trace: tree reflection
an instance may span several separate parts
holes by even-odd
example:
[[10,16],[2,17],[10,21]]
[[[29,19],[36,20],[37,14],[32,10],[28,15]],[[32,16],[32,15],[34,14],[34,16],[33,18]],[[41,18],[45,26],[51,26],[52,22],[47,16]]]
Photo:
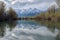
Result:
[[60,22],[49,21],[45,20],[47,21],[35,21],[37,22],[41,25],[46,26],[50,31],[54,32],[56,27],[58,29],[60,30]]
[[0,22],[0,36],[3,37],[5,33],[5,31],[6,23],[4,22]]
[[5,33],[6,31],[8,27],[10,32],[16,25],[18,23],[15,21],[8,21],[6,22],[0,22],[0,37],[6,36],[5,35]]
[[[56,28],[60,31],[60,22],[56,21],[55,22],[53,21],[49,21],[45,20],[47,21],[35,21],[42,25],[47,27],[50,31],[54,33]],[[60,40],[60,32],[59,32],[56,37],[56,40]]]
[[56,40],[60,40],[60,31],[56,37]]
[[8,27],[9,25],[10,31],[14,28],[15,28],[15,27],[17,23],[17,21],[8,21],[7,23]]

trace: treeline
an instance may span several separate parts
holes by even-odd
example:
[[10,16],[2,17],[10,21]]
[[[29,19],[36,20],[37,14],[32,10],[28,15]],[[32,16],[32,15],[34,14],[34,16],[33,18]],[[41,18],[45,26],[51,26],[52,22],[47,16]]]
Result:
[[11,20],[18,18],[17,17],[17,15],[14,9],[10,7],[7,11],[6,8],[6,4],[4,2],[0,1],[0,21]]
[[49,20],[56,21],[60,21],[60,8],[58,9],[56,9],[54,5],[52,6],[45,12],[40,13],[37,17],[36,15],[35,18],[45,20]]

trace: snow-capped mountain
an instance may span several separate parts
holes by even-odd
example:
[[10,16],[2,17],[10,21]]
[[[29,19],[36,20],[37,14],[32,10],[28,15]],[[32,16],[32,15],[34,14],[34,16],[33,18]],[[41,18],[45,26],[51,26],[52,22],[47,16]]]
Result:
[[24,17],[33,16],[38,14],[42,11],[36,8],[30,8],[28,9],[22,9],[16,10],[16,11],[18,15],[18,17]]

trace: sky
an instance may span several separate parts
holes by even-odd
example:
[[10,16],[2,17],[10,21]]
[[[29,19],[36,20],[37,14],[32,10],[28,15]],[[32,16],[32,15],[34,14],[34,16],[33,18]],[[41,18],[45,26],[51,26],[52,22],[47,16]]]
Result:
[[56,0],[0,0],[0,1],[4,1],[5,2],[7,7],[13,7],[15,9],[21,9],[26,8],[24,9],[33,8],[38,8],[42,10],[47,10],[45,9],[49,8],[49,6],[53,5],[57,6],[56,2],[54,1]]

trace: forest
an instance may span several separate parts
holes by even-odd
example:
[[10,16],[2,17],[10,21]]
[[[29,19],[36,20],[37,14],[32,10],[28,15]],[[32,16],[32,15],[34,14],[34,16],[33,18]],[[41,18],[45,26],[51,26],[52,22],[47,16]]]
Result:
[[10,7],[7,11],[6,6],[6,4],[4,2],[0,1],[0,21],[11,20],[15,19],[16,17],[17,19],[17,15],[14,9]]

